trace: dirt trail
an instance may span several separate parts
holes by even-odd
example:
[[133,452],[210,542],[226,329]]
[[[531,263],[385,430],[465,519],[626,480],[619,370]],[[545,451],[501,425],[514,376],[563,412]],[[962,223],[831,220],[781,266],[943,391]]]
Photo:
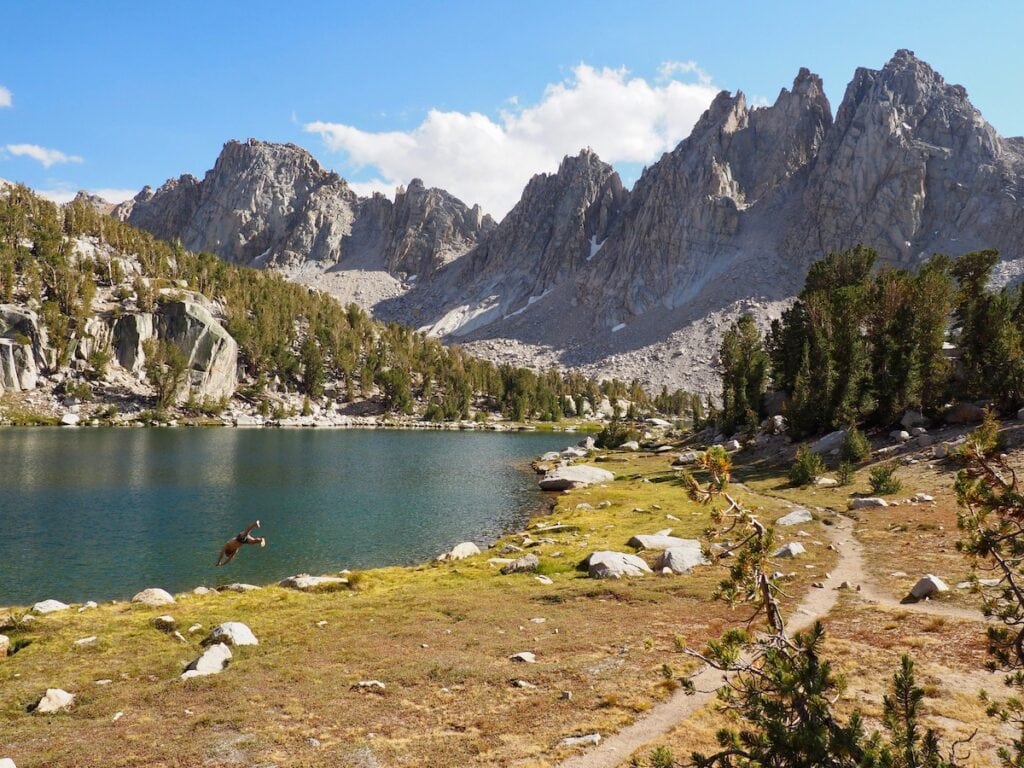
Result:
[[[832,542],[838,549],[839,561],[823,582],[825,588],[812,588],[788,619],[787,628],[791,633],[805,629],[832,610],[839,597],[838,586],[844,582],[862,587],[858,597],[867,603],[914,612],[920,612],[978,621],[983,619],[979,612],[927,601],[905,604],[880,592],[871,585],[866,571],[862,548],[853,532],[853,521],[840,515],[835,525],[827,527]],[[596,748],[570,758],[559,764],[559,768],[618,768],[634,752],[669,732],[683,720],[701,709],[715,698],[716,692],[725,680],[723,672],[707,667],[692,678],[697,692],[691,695],[678,690],[667,700],[657,705],[643,718],[604,739]]]

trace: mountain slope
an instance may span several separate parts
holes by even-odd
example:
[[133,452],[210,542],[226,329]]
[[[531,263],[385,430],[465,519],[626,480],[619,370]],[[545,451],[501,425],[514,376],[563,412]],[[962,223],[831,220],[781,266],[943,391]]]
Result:
[[[499,225],[439,190],[426,190],[418,180],[392,200],[355,198],[343,180],[320,169],[282,175],[259,154],[298,154],[299,148],[253,143],[225,147],[232,157],[245,146],[257,157],[219,164],[201,183],[187,176],[133,202],[128,219],[158,234],[254,263],[289,265],[285,273],[362,305],[382,318],[412,322],[494,359],[534,365],[561,364],[599,375],[638,376],[648,385],[709,389],[719,333],[738,312],[750,311],[764,324],[795,295],[811,262],[829,251],[864,243],[877,249],[882,264],[911,268],[936,250],[955,255],[982,247],[999,248],[1005,261],[995,270],[1002,281],[1024,272],[1024,138],[1003,139],[970,102],[964,87],[950,84],[910,51],[900,50],[879,70],[858,68],[834,117],[820,78],[803,68],[771,106],[750,108],[743,93],[720,93],[686,139],[646,170],[631,191],[625,192],[613,170],[588,151],[565,159],[556,173],[538,175],[527,186],[520,201]],[[262,198],[295,200],[279,216]],[[253,192],[283,186],[295,192],[253,196]],[[298,177],[317,180],[295,187]]]

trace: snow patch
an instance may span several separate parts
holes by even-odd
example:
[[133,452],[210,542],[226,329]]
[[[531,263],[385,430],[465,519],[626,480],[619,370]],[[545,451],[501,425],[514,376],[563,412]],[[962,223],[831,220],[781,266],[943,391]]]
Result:
[[587,261],[591,260],[595,257],[602,247],[605,241],[604,240],[599,243],[597,241],[597,236],[590,237],[590,249]]
[[501,313],[500,296],[491,296],[476,304],[462,305],[451,310],[433,325],[418,329],[432,336],[461,336],[486,325],[499,318]]
[[611,331],[612,333],[616,333],[620,331],[626,327],[626,323],[620,323],[612,327]]
[[526,305],[504,316],[504,319],[506,319],[517,316],[523,313],[532,305],[546,297],[553,289],[549,288],[537,296],[532,296],[528,298]]

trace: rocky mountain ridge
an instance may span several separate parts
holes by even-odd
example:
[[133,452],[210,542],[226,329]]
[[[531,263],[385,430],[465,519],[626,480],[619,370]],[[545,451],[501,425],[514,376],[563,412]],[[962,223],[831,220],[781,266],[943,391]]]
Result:
[[326,172],[297,147],[231,142],[203,183],[186,176],[155,193],[144,192],[117,214],[163,237],[181,237],[187,246],[256,264],[290,265],[291,275],[363,305],[383,319],[411,322],[494,360],[579,367],[589,374],[639,377],[647,386],[711,390],[715,385],[713,370],[719,335],[738,312],[751,312],[765,325],[796,294],[809,264],[829,251],[864,243],[878,249],[881,263],[910,269],[936,250],[954,255],[985,246],[1002,251],[1001,280],[1024,271],[1024,138],[1002,138],[972,105],[963,86],[952,85],[910,51],[900,50],[879,70],[858,68],[834,116],[818,76],[803,68],[770,107],[750,107],[743,93],[720,92],[686,139],[644,171],[632,190],[625,190],[614,171],[589,151],[565,159],[556,173],[539,175],[529,182],[520,201],[499,225],[444,193],[415,182],[394,200],[356,198],[342,179]]

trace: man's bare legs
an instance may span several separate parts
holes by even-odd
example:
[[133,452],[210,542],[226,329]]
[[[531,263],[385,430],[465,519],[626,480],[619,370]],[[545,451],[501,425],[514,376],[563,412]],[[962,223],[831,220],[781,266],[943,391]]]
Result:
[[258,544],[262,547],[266,547],[266,539],[261,537],[255,537],[250,534],[253,530],[260,527],[260,520],[256,521],[236,536],[226,542],[217,560],[216,566],[220,566],[225,565],[230,562],[243,544]]

